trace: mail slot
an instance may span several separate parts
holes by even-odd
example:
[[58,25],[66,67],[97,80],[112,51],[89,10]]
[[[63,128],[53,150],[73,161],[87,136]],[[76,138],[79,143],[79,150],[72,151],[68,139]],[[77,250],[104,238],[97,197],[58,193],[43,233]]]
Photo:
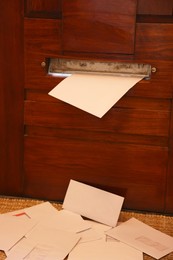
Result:
[[152,69],[150,64],[136,63],[118,62],[114,62],[110,61],[110,62],[91,60],[66,59],[64,58],[51,58],[49,64],[49,74],[51,74],[59,76],[67,76],[76,73],[80,73],[99,74],[104,75],[102,74],[112,75],[133,76],[142,76],[147,79],[149,79],[151,75]]

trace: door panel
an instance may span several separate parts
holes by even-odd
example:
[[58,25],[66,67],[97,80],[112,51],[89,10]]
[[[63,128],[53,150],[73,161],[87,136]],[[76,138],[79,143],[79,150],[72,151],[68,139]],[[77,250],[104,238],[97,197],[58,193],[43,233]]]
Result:
[[105,0],[97,1],[99,0],[77,0],[71,1],[63,0],[63,47],[64,51],[75,52],[93,52],[98,53],[102,52],[107,53],[113,53],[134,54],[135,23],[136,17],[136,0],[129,0],[123,1],[119,0],[115,1],[113,0],[109,1]]

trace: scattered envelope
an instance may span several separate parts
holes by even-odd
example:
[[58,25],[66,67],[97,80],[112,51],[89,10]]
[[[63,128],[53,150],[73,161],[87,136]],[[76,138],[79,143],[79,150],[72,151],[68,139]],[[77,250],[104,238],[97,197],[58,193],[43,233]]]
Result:
[[[28,237],[28,239],[35,243],[36,247],[35,246],[36,249],[34,253],[38,255],[39,258],[43,253],[44,257],[40,259],[51,259],[56,256],[55,260],[62,260],[65,258],[78,242],[80,239],[80,235],[70,232],[60,230],[53,228],[49,228],[41,225],[37,225],[33,230]],[[49,258],[44,258],[46,257],[46,253],[44,252],[47,252],[47,257]],[[30,259],[34,259],[32,258],[27,258]]]
[[157,259],[158,259],[168,254],[173,251],[173,237],[167,235],[153,228],[138,220],[134,218],[131,218],[131,219],[112,229],[106,232],[107,235],[119,240],[153,257]]
[[[35,206],[12,212],[5,214],[0,214],[0,250],[3,250],[7,256],[7,260],[64,260],[69,253],[68,260],[103,260],[107,259],[112,260],[116,259],[121,260],[143,260],[143,252],[157,259],[166,255],[173,251],[173,238],[153,228],[134,218],[119,224],[118,219],[124,199],[124,198],[79,182],[71,180],[64,199],[63,210],[59,211],[52,206],[49,202],[41,203]],[[88,217],[88,220],[82,218],[82,216]]]
[[36,225],[36,222],[32,220],[22,216],[19,217],[9,216],[3,214],[1,215],[0,216],[0,250],[7,251],[11,248],[28,232]]
[[122,206],[124,199],[123,197],[104,191],[82,183],[72,180],[71,180],[68,187],[63,204],[63,208],[70,211],[77,213],[85,217],[113,227],[116,226],[117,222]]
[[68,77],[62,81],[53,89],[48,93],[50,95],[65,102],[94,115],[100,118],[124,95],[127,91],[144,77],[139,77],[131,76],[133,77],[121,76],[100,75],[96,74],[75,74]]
[[44,227],[46,226],[37,225],[29,235],[25,238],[20,241],[8,252],[7,257],[8,260],[21,260],[26,259],[37,260],[61,260],[65,259],[65,258],[75,246],[78,242],[80,238],[80,235],[70,232],[59,230],[52,228]]
[[23,209],[10,212],[4,214],[2,215],[17,216],[25,215],[28,216],[30,218],[38,220],[42,220],[43,218],[47,218],[58,213],[58,210],[53,207],[50,202],[45,202],[29,207]]
[[40,259],[63,259],[61,253],[65,255],[68,254],[78,241],[82,235],[75,235],[75,233],[80,231],[85,230],[91,227],[91,224],[84,221],[80,215],[64,210],[56,212],[58,213],[49,218],[45,218],[36,225],[37,226],[25,235],[26,237],[14,246],[11,250],[6,253],[8,256],[7,260],[18,260],[22,259],[28,255],[28,259],[37,259],[36,257],[41,255],[43,257]]
[[82,243],[77,245],[69,255],[68,260],[116,260],[114,259],[123,260],[143,260],[143,253],[123,243],[119,242],[106,242],[101,240],[97,240],[97,241],[86,243]]
[[90,223],[85,221],[80,215],[66,210],[60,210],[62,211],[58,211],[56,215],[53,215],[53,216],[46,219],[44,219],[39,223],[47,227],[55,228],[55,229],[67,231],[77,233],[91,228],[91,224]]
[[58,213],[58,210],[53,207],[50,202],[44,202],[42,203],[41,203],[37,205],[30,207],[26,208],[25,211],[28,216],[33,219],[42,220],[42,219],[51,217],[55,215],[55,217]]

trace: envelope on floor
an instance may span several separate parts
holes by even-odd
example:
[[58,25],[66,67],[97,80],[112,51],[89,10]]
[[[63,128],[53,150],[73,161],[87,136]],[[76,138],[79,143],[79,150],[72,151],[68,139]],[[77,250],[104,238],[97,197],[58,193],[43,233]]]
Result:
[[59,230],[55,228],[50,228],[40,224],[38,224],[27,237],[23,239],[10,250],[7,255],[7,259],[10,260],[20,260],[27,259],[27,260],[40,259],[59,260],[63,260],[75,246],[78,242],[80,238],[80,235],[72,232],[65,231]]
[[45,202],[29,207],[14,211],[3,214],[3,215],[16,216],[20,216],[24,215],[29,218],[37,220],[43,220],[43,218],[48,218],[58,214],[58,210],[49,202]]
[[120,260],[143,260],[143,253],[123,243],[115,241],[116,242],[106,242],[102,240],[97,240],[97,241],[86,243],[82,243],[77,245],[72,251],[69,255],[68,260],[108,260],[106,259],[113,260],[117,259]]
[[112,227],[116,226],[122,206],[124,199],[123,197],[114,194],[109,192],[104,191],[99,189],[79,182],[72,180],[71,179],[64,199],[63,206],[64,209],[77,213],[83,216],[101,223],[108,225]]
[[36,225],[36,221],[26,218],[24,217],[26,216],[16,217],[11,216],[3,215],[4,214],[0,215],[0,250],[7,251],[11,248],[28,232]]
[[157,259],[158,259],[168,254],[173,251],[173,237],[170,236],[161,232],[134,218],[131,218],[131,219],[125,222],[114,228],[107,231],[106,234],[125,243]]
[[53,216],[46,219],[43,219],[43,221],[40,221],[41,224],[47,227],[53,228],[66,231],[77,233],[82,231],[87,230],[91,228],[91,224],[86,221],[78,214],[74,213],[70,211],[64,210],[59,210],[61,211],[57,211],[57,215],[53,215]]

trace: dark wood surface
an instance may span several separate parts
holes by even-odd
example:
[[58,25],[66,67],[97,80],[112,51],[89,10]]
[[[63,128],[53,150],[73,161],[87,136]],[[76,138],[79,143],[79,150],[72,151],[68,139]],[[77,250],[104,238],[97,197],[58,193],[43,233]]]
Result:
[[137,0],[127,0],[123,2],[120,0],[107,2],[107,0],[97,1],[87,0],[89,1],[81,0],[75,0],[73,1],[63,1],[63,31],[62,35],[63,43],[63,50],[71,52],[87,52],[94,53],[92,52],[101,53],[110,53],[133,54],[134,52],[135,22],[136,18],[136,10]]
[[62,0],[52,0],[46,1],[48,0],[24,0],[24,7],[25,15],[26,17],[47,18],[47,19],[52,18],[57,18],[61,17],[62,13],[61,10],[62,4]]
[[0,129],[0,194],[6,194],[21,195],[23,187],[23,105],[24,107],[23,101],[24,97],[23,92],[24,81],[23,66],[23,19],[21,11],[23,9],[23,5],[22,1],[14,0],[12,1],[0,1],[0,120],[1,124]]
[[[173,182],[173,148],[172,150],[173,144],[173,105],[171,110],[170,127],[170,135],[168,147],[169,147],[169,156],[168,169],[168,173],[166,187],[167,187],[166,189],[165,200],[166,198],[165,205],[166,212],[171,213],[173,213],[173,205],[172,201],[173,197],[173,186],[172,188]],[[173,73],[172,75],[172,85],[173,83]]]
[[148,0],[150,1],[143,0],[139,0],[138,3],[138,7],[137,11],[139,14],[152,15],[171,15],[172,17],[173,11],[173,1],[171,0],[165,0],[167,1],[159,0]]
[[[6,105],[1,106],[1,110],[4,126],[1,130],[3,136],[7,137],[7,144],[2,137],[2,143],[6,150],[2,152],[2,158],[6,158],[2,165],[2,170],[15,168],[13,179],[7,179],[12,172],[5,174],[0,173],[0,178],[2,185],[0,183],[0,193],[6,192],[13,194],[23,188],[23,196],[56,200],[63,200],[70,178],[125,196],[124,207],[130,209],[144,210],[173,213],[172,201],[173,197],[173,168],[172,164],[173,132],[172,106],[173,68],[173,43],[172,2],[168,0],[166,6],[162,0],[152,2],[156,9],[152,7],[150,1],[135,0],[121,1],[110,1],[109,7],[106,1],[62,1],[53,1],[27,0],[25,4],[25,17],[20,28],[15,55],[22,57],[22,50],[24,46],[25,80],[23,85],[23,66],[16,67],[13,73],[11,65],[15,63],[15,57],[9,66],[12,74],[15,72],[16,78],[7,83],[3,89],[1,100],[7,99]],[[104,60],[126,61],[148,63],[157,69],[156,73],[153,73],[150,80],[143,80],[137,84],[121,99],[113,107],[101,120],[97,118],[49,96],[48,92],[63,79],[48,75],[47,66],[41,67],[42,62],[48,62],[49,58],[62,56],[75,57]],[[16,135],[12,131],[11,124],[16,122],[19,130]],[[8,87],[16,96],[15,103],[7,91]],[[18,2],[18,10],[13,11],[21,19],[19,14],[23,7]],[[8,104],[11,114],[3,111]],[[124,36],[123,50],[119,48],[122,41],[122,35]],[[18,113],[10,117],[15,106]],[[22,39],[22,26],[24,26],[24,45]],[[10,35],[4,32],[6,43]],[[16,148],[17,152],[15,158],[11,157]],[[126,33],[119,34],[122,26]],[[7,56],[14,55],[12,48]],[[121,36],[118,41],[114,40],[117,35]],[[12,158],[8,167],[7,158]],[[24,90],[25,98],[23,99],[21,90]],[[93,32],[89,29],[94,22]],[[6,4],[4,15],[8,13]],[[73,41],[75,34],[80,36]],[[21,81],[19,82],[19,70],[21,74]],[[23,186],[21,182],[20,175],[23,177]],[[24,129],[24,145],[23,142],[23,134],[22,129]],[[108,23],[112,28],[107,30]],[[120,17],[115,22],[114,17]],[[23,171],[21,166],[21,160],[23,164]],[[130,24],[131,30],[126,24]],[[15,142],[11,142],[14,136]],[[4,191],[4,182],[6,187]]]

